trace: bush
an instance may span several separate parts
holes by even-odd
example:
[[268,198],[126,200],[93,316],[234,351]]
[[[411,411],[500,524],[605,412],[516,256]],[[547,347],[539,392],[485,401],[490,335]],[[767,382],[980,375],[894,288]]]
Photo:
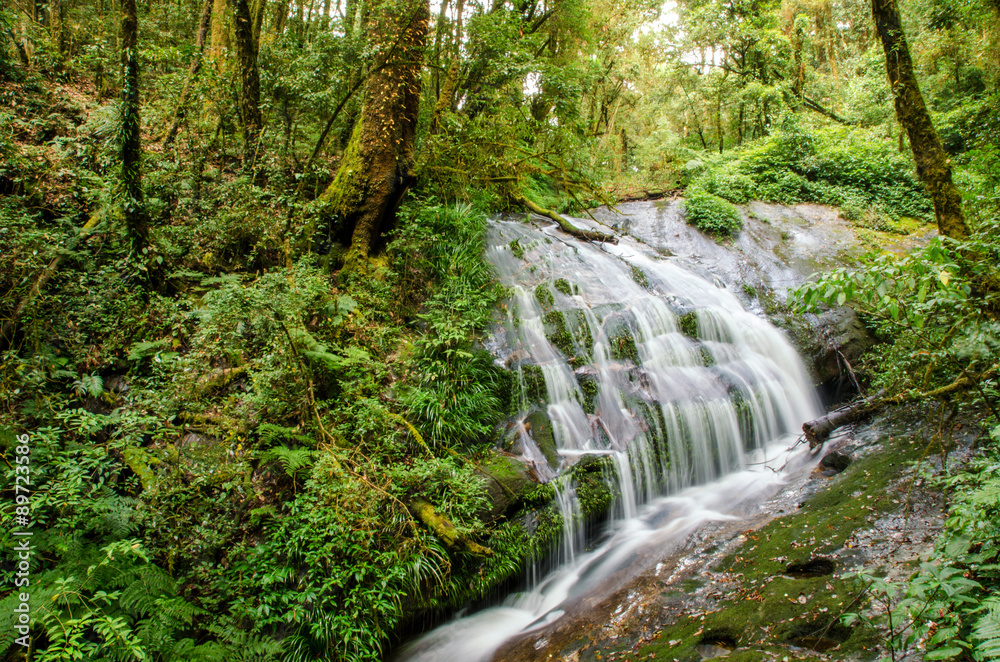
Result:
[[802,129],[794,119],[785,118],[774,134],[747,145],[723,161],[714,163],[694,180],[694,185],[736,204],[742,204],[752,199],[785,204],[808,202],[851,207],[848,213],[859,219],[864,211],[876,205],[878,213],[894,221],[904,216],[928,219],[932,213],[931,203],[917,178],[909,155],[899,153],[894,144],[860,130],[852,130],[836,127],[810,133]]
[[686,221],[690,224],[709,234],[725,237],[737,234],[742,227],[742,218],[735,207],[720,197],[709,193],[698,187],[690,187],[686,192],[686,199],[684,204]]

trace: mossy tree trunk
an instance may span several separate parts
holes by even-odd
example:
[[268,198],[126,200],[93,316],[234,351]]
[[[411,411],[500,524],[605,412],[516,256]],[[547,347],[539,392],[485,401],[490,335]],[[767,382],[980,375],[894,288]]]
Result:
[[49,4],[49,28],[50,34],[53,44],[58,52],[63,53],[65,46],[64,24],[63,17],[63,0],[51,0]]
[[388,0],[373,9],[371,33],[376,41],[376,61],[386,62],[367,81],[362,109],[342,158],[336,177],[321,197],[329,206],[329,212],[344,236],[350,235],[350,256],[365,258],[372,252],[378,239],[391,225],[398,205],[413,182],[414,145],[420,98],[422,61],[429,20],[429,7],[426,0]]
[[248,0],[233,0],[234,30],[241,87],[239,102],[239,113],[243,130],[244,142],[244,153],[243,164],[245,169],[253,168],[256,159],[259,140],[263,122],[260,107],[260,88],[257,41],[254,35],[254,22],[250,9]]
[[121,34],[122,41],[123,75],[120,139],[122,170],[123,213],[132,254],[138,256],[148,244],[149,220],[145,204],[142,186],[139,100],[139,59],[137,46],[138,36],[138,20],[136,0],[123,0]]
[[216,61],[216,69],[220,68],[225,51],[228,47],[227,12],[227,2],[230,0],[213,0],[213,5],[211,23],[210,51],[212,59]]
[[164,141],[165,146],[171,144],[174,140],[186,113],[191,87],[202,67],[205,46],[208,36],[212,18],[213,0],[204,0],[202,12],[196,37],[196,51],[193,59],[189,67],[188,75],[180,93],[171,124]]
[[885,52],[887,73],[893,94],[897,118],[908,134],[918,176],[925,186],[933,201],[939,232],[943,235],[956,239],[966,238],[969,234],[961,206],[961,195],[953,182],[949,159],[943,148],[930,118],[916,79],[896,0],[872,0],[872,11],[875,25]]

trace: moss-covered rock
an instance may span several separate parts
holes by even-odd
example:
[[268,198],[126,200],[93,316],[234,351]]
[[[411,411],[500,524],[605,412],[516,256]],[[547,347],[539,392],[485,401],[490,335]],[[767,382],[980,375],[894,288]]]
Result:
[[490,509],[486,516],[491,520],[499,517],[520,503],[525,497],[537,484],[531,477],[525,465],[514,456],[497,451],[493,451],[479,467],[486,477],[486,485],[491,505]]
[[630,361],[634,363],[638,363],[638,353],[634,338],[630,330],[627,327],[623,326],[617,330],[615,334],[609,337],[609,352],[612,359],[619,361]]
[[579,288],[574,284],[572,284],[567,280],[563,278],[559,278],[554,281],[554,288],[566,296],[572,296],[579,293]]
[[685,335],[696,340],[698,337],[698,323],[697,314],[693,311],[685,314],[678,318],[678,322],[681,332]]
[[774,651],[790,660],[873,659],[878,642],[870,630],[861,626],[847,627],[839,619],[844,612],[857,610],[865,598],[862,588],[848,575],[844,577],[841,564],[856,563],[855,550],[846,547],[851,536],[891,511],[898,510],[907,486],[899,480],[908,460],[919,457],[925,446],[908,437],[886,437],[882,447],[847,466],[790,514],[775,519],[755,531],[745,532],[746,540],[715,567],[717,574],[673,587],[663,598],[684,601],[693,591],[718,589],[704,582],[722,583],[726,597],[704,614],[683,615],[663,628],[652,644],[639,651],[641,658],[695,662],[702,659],[698,646],[724,637],[734,646],[728,660],[772,659]]
[[572,336],[567,328],[564,313],[553,310],[546,314],[543,318],[547,339],[560,351],[566,356],[571,359],[575,357],[575,350]]
[[632,277],[635,282],[645,289],[652,290],[652,287],[644,271],[640,268],[634,265],[630,265],[630,272]]
[[551,308],[554,304],[554,296],[549,288],[547,283],[540,283],[535,289],[534,293],[536,298],[542,306],[543,310]]
[[547,390],[543,370],[537,365],[530,364],[520,366],[521,381],[523,385],[523,393],[525,400],[529,403],[544,403],[547,397]]
[[552,469],[558,469],[560,461],[554,438],[552,424],[547,414],[542,408],[534,410],[525,420],[524,424],[526,429]]

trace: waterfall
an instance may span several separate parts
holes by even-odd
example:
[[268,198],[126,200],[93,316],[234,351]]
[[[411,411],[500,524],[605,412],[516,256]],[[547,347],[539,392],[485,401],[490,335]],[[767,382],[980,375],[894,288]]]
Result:
[[[819,403],[798,354],[779,330],[747,310],[733,293],[626,236],[617,246],[580,242],[549,227],[541,228],[519,222],[495,221],[491,226],[487,255],[512,295],[508,318],[494,340],[497,353],[520,371],[538,370],[544,379],[544,403],[524,401],[525,407],[542,406],[550,424],[556,453],[541,452],[523,423],[520,430],[525,463],[540,469],[537,475],[556,484],[556,504],[565,522],[558,567],[527,590],[507,597],[501,605],[454,620],[427,634],[403,650],[400,658],[410,662],[487,661],[508,638],[544,627],[564,614],[561,606],[595,588],[625,566],[642,547],[683,536],[705,521],[732,518],[742,505],[759,502],[780,488],[791,445],[803,422],[819,414]],[[608,533],[594,549],[583,549],[572,467],[586,455],[608,456],[608,478],[617,497]]]

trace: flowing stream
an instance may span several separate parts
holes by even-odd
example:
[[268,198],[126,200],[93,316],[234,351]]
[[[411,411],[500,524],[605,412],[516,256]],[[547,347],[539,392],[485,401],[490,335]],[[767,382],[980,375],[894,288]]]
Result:
[[[802,423],[820,413],[819,403],[800,358],[781,331],[747,310],[733,293],[685,268],[681,260],[663,257],[644,245],[625,236],[617,246],[580,242],[551,227],[537,227],[519,222],[495,221],[491,227],[487,255],[512,295],[508,320],[493,340],[495,353],[528,381],[532,371],[544,377],[544,391],[537,398],[551,427],[553,452],[545,452],[527,426],[521,426],[516,448],[541,481],[552,481],[565,526],[555,569],[496,606],[460,616],[425,635],[402,650],[399,659],[415,662],[486,662],[505,641],[555,622],[573,604],[625,569],[641,550],[660,548],[683,538],[704,522],[737,517],[743,507],[761,502],[780,489],[789,470],[806,462],[802,448],[790,449]],[[604,535],[588,550],[580,532],[581,512],[571,468],[589,456],[602,458],[616,499]],[[525,397],[525,411],[534,405]]]

